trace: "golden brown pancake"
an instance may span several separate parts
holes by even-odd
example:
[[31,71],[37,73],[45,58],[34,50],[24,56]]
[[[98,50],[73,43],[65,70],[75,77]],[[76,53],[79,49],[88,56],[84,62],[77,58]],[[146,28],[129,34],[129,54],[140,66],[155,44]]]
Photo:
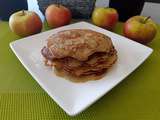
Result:
[[112,46],[112,42],[111,42],[110,38],[100,33],[98,33],[94,31],[84,29],[76,29],[72,30],[68,30],[60,32],[49,37],[48,40],[47,47],[52,51],[54,58],[61,58],[68,57],[72,57],[78,60],[83,61],[87,60],[89,56],[96,52],[106,52],[110,50]]
[[74,76],[79,76],[96,75],[100,75],[102,74],[116,62],[117,58],[117,52],[114,47],[111,40],[108,36],[105,35],[91,30],[85,29],[75,29],[71,30],[67,30],[59,32],[56,34],[54,34],[48,38],[47,46],[44,47],[41,52],[44,57],[46,61],[46,65],[53,66],[57,69],[61,69],[65,71]]

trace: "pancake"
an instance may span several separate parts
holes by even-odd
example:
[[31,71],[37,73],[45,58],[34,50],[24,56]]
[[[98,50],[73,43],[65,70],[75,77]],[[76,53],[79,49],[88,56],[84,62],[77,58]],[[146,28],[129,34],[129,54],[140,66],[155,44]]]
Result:
[[103,34],[91,30],[83,29],[76,29],[72,30],[68,30],[62,31],[56,34],[54,34],[48,38],[47,48],[49,48],[52,53],[52,58],[49,59],[71,57],[81,61],[84,61],[88,59],[88,55],[89,56],[96,52],[109,52],[110,48],[111,50],[112,44],[111,39]]
[[101,75],[104,73],[116,62],[117,58],[117,52],[113,45],[112,41],[109,37],[105,35],[91,30],[83,29],[74,29],[72,30],[67,30],[59,32],[56,34],[54,34],[48,38],[47,42],[47,46],[44,47],[41,51],[42,55],[44,56],[46,65],[53,67],[57,69],[62,70],[66,72],[71,75],[78,77],[93,75]]

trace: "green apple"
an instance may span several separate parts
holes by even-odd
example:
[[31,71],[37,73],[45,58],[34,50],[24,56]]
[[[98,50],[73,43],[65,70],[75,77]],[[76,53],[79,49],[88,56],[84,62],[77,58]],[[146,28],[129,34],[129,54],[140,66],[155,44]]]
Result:
[[125,36],[140,43],[145,44],[146,44],[152,41],[155,36],[157,31],[156,26],[156,25],[153,20],[152,21],[150,17],[139,16],[135,16],[133,17],[132,17],[125,22],[123,30]]
[[9,24],[11,31],[20,36],[23,37],[35,34],[41,32],[42,26],[42,22],[40,18],[35,12],[30,11],[26,11],[22,10],[24,11],[19,11],[11,15],[9,20]]
[[92,19],[93,23],[96,25],[110,30],[114,28],[114,27],[118,21],[118,14],[116,10],[117,9],[111,8],[106,8],[100,7],[102,8],[95,8],[94,12],[93,10]]

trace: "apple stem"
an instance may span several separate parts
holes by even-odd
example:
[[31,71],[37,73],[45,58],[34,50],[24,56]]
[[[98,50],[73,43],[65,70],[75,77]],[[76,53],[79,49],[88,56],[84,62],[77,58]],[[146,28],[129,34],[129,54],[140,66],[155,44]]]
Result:
[[25,14],[25,11],[23,9],[22,11],[22,16],[26,15]]
[[57,4],[57,7],[60,7],[60,4]]
[[145,18],[143,22],[144,23],[145,23],[152,17],[150,16],[149,16]]

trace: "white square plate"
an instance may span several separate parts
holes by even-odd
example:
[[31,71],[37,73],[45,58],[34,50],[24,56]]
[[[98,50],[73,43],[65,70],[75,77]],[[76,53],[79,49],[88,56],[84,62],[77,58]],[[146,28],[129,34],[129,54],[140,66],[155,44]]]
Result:
[[[139,65],[143,63],[146,58],[152,53],[152,49],[121,36],[93,25],[85,22],[81,22],[62,27],[45,32],[15,41],[10,44],[11,47],[14,52],[23,65],[41,86],[55,101],[60,107],[62,107],[65,112],[72,116],[79,113],[88,107],[104,95],[120,82],[127,76],[136,69]],[[59,31],[70,29],[78,29],[84,28],[82,29],[89,29],[108,35],[112,40],[114,45],[118,52],[118,60],[116,63],[101,80],[95,81],[91,81],[83,83],[74,83],[64,79],[55,75],[51,69],[45,66],[42,59],[41,52],[42,47],[46,44],[46,40],[50,35]]]

